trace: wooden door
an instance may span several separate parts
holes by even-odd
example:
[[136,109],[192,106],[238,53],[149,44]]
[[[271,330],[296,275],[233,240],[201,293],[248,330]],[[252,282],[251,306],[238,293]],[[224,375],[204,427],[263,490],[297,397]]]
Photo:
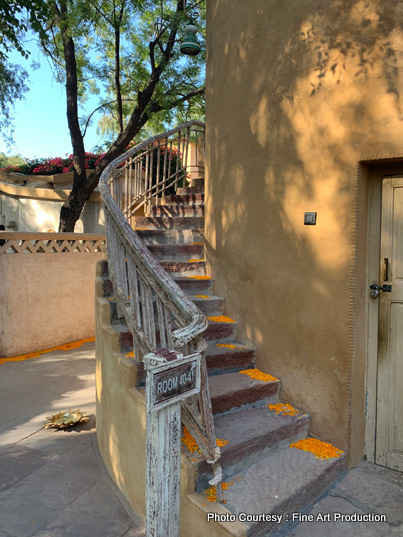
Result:
[[379,297],[378,369],[377,412],[376,441],[376,463],[403,471],[403,175],[383,178],[382,191],[381,247],[380,258],[380,286],[391,286],[391,292],[381,291]]

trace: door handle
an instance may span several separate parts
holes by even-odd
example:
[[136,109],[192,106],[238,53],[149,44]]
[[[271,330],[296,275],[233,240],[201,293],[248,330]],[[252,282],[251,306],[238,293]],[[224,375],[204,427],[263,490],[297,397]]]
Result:
[[375,284],[371,284],[370,287],[370,294],[371,298],[377,298],[379,297],[379,293],[380,291],[385,292],[389,292],[389,294],[392,290],[392,286],[390,285],[386,285],[380,286]]

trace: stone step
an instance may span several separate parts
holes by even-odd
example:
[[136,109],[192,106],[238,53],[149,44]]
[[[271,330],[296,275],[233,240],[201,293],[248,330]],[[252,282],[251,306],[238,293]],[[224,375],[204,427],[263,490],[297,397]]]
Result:
[[199,294],[206,294],[211,293],[213,284],[213,280],[207,276],[201,276],[179,277],[174,274],[172,274],[173,279],[182,290],[186,293],[190,295]]
[[189,186],[200,186],[200,185],[204,187],[204,177],[198,177],[200,178],[195,178],[191,180],[191,185]]
[[200,276],[205,275],[206,271],[206,264],[204,260],[186,261],[180,261],[164,260],[159,262],[164,270],[172,275],[173,273],[177,276],[194,276],[198,275]]
[[163,197],[161,200],[162,205],[166,206],[189,205],[199,205],[204,203],[204,193],[194,193],[196,194],[172,195]]
[[153,255],[158,261],[167,260],[187,261],[190,259],[204,259],[204,243],[200,244],[176,244],[154,245],[147,245],[148,248]]
[[114,300],[112,306],[112,313],[111,318],[112,320],[111,325],[116,332],[119,333],[120,348],[120,352],[125,353],[130,353],[133,349],[133,340],[132,335],[124,319],[118,319],[116,313],[116,304]]
[[[257,515],[256,520],[243,520],[248,527],[247,536],[252,537],[263,536],[267,537],[277,534],[281,526],[285,526],[280,533],[285,534],[295,518],[310,504],[314,502],[346,468],[346,458],[345,454],[335,458],[322,460],[311,453],[288,447],[270,455],[240,473],[236,473],[226,481],[231,483],[224,492],[225,508],[238,517],[242,513],[249,515]],[[263,516],[272,514],[282,517],[280,523],[272,520],[262,520]],[[326,530],[324,525],[324,535]]]
[[199,185],[178,188],[177,193],[178,195],[195,194],[204,194],[204,184],[197,184]]
[[[214,417],[214,421],[216,436],[220,445],[221,456],[220,461],[223,471],[223,478],[224,482],[229,478],[245,470],[257,462],[276,452],[289,447],[290,444],[306,438],[308,429],[309,417],[302,413],[294,415],[282,415],[270,410],[268,406],[264,406]],[[211,477],[211,468],[199,453],[190,453],[185,445],[182,450],[189,458],[196,469],[197,474],[196,483],[196,490],[199,492],[208,488],[208,481]]]
[[210,344],[206,351],[206,364],[208,369],[209,375],[219,375],[228,372],[233,372],[245,369],[250,369],[255,367],[255,351],[252,349],[241,345],[234,341],[227,343]]
[[218,316],[222,315],[224,304],[224,299],[213,295],[189,295],[189,297],[196,305],[203,314],[207,316]]
[[154,217],[182,217],[186,216],[197,217],[203,217],[205,213],[204,210],[204,205],[201,204],[197,205],[167,205],[153,206],[150,214]]
[[161,229],[135,229],[136,232],[139,237],[146,245],[151,244],[183,244],[204,243],[204,232],[199,229],[192,230],[190,229],[177,230],[171,229],[167,230]]
[[140,230],[147,229],[172,230],[196,230],[204,228],[204,217],[199,216],[191,217],[171,217],[165,216],[161,217],[146,216],[142,217],[134,217],[135,227],[134,225],[135,230],[140,229]]
[[229,373],[209,378],[209,383],[213,414],[220,414],[245,408],[251,405],[261,406],[264,402],[268,403],[270,399],[277,398],[280,383],[277,379],[271,382],[265,382],[250,378],[247,374],[236,372],[234,373]]
[[[237,326],[237,322],[228,322],[221,320],[215,320],[210,317],[208,320],[208,326],[204,333],[203,331],[203,336],[209,344],[225,343],[234,339],[235,333]],[[222,315],[217,318],[223,317]]]

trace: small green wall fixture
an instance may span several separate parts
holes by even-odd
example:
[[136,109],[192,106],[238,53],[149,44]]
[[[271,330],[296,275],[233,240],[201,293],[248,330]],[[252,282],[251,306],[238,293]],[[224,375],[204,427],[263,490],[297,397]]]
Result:
[[186,35],[182,42],[180,49],[181,53],[190,56],[194,56],[200,53],[201,49],[200,45],[197,42],[196,37],[197,27],[193,24],[188,24],[185,29]]

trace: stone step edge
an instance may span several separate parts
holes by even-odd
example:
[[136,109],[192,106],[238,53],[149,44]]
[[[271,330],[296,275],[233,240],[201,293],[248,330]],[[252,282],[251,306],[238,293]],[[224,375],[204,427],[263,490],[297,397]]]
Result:
[[[268,405],[278,402],[279,389],[276,397],[271,403],[269,399],[265,406],[242,409],[232,413],[214,417],[215,428],[218,444],[221,444],[221,464],[225,481],[244,471],[258,462],[277,452],[289,447],[293,443],[305,439],[309,431],[310,417],[302,412],[294,416],[281,416],[267,409]],[[197,492],[201,492],[209,487],[208,481],[211,477],[211,468],[197,451],[193,452],[182,441],[182,452],[195,468]],[[253,420],[253,414],[261,416],[263,412],[267,412],[269,428],[265,430],[260,427],[252,431],[250,424],[241,442],[237,442],[235,437],[221,438],[224,429],[228,429],[228,425],[234,424],[237,428],[241,427],[242,421]]]
[[[204,492],[189,492],[188,495],[206,517],[210,514],[210,525],[221,525],[227,529],[229,535],[240,536],[253,536],[257,535],[266,537],[285,536],[298,525],[298,522],[283,519],[281,524],[273,524],[271,528],[261,532],[254,526],[239,519],[231,510],[232,506],[226,499],[226,490],[224,490],[224,505],[216,502],[209,502]],[[288,512],[295,513],[306,513],[312,508],[313,504],[326,496],[336,482],[342,478],[346,470],[346,453],[339,458],[332,461],[328,470],[321,470],[308,487],[293,492],[282,505],[265,508],[263,514],[272,515],[270,514],[283,515]],[[243,475],[252,467],[248,467],[244,472],[237,472],[225,480],[230,484],[242,480]],[[302,505],[298,503],[298,498],[302,497],[307,488],[311,489],[309,500]],[[253,509],[250,505],[244,512],[248,514],[254,514]],[[190,463],[186,472],[191,475]],[[216,513],[220,517],[214,517]],[[316,488],[314,483],[319,484]],[[287,507],[291,503],[295,504]]]

